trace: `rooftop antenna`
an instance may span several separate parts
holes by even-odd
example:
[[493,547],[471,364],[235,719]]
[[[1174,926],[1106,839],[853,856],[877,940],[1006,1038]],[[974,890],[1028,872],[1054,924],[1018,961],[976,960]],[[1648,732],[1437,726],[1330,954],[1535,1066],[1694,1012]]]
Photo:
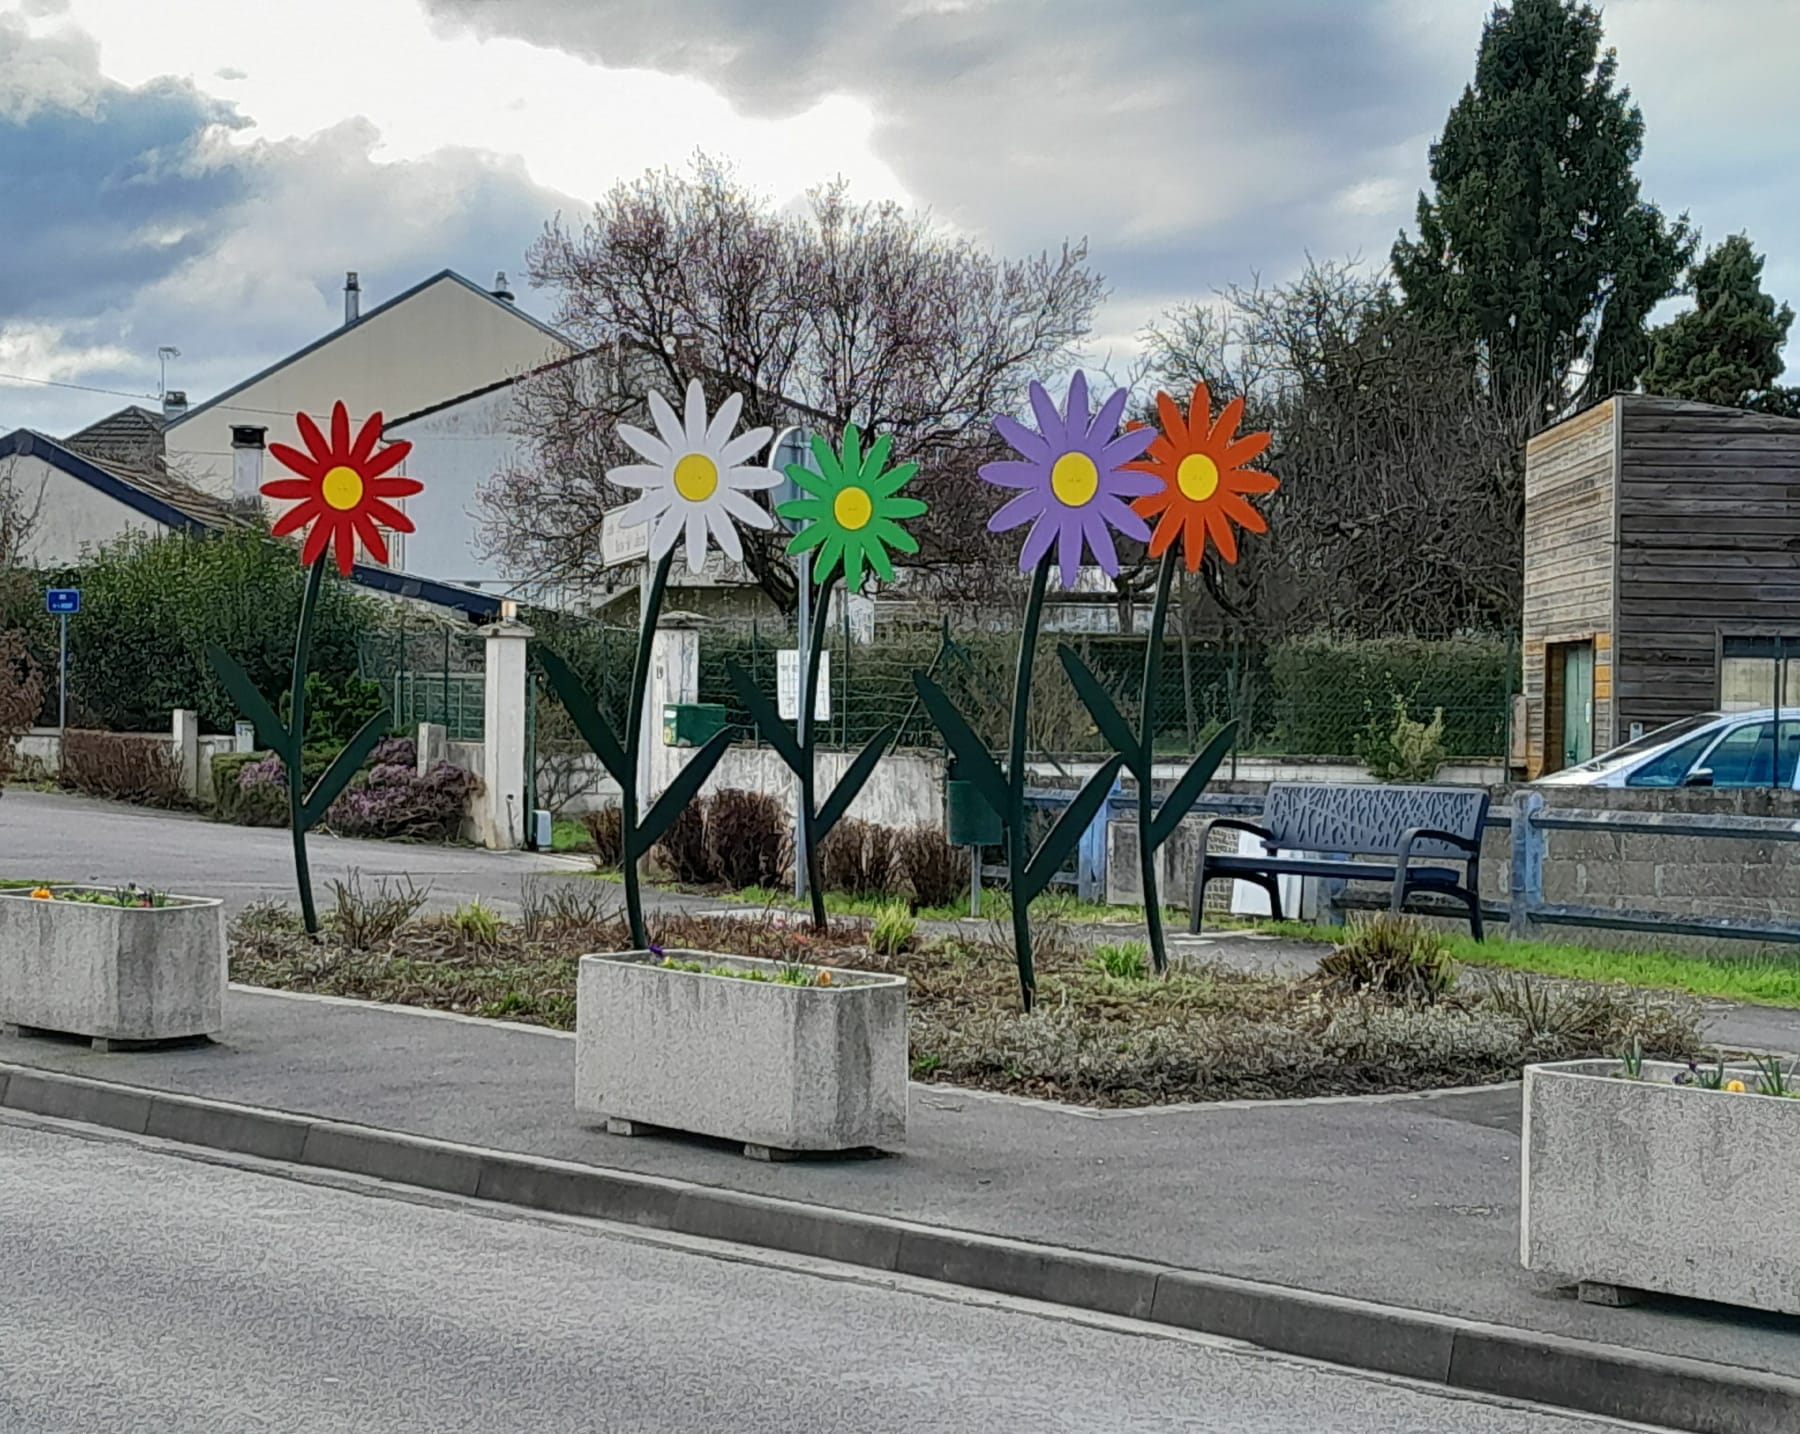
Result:
[[167,395],[166,373],[168,362],[181,356],[180,350],[176,347],[171,345],[161,345],[157,350],[159,362],[159,399],[164,399]]

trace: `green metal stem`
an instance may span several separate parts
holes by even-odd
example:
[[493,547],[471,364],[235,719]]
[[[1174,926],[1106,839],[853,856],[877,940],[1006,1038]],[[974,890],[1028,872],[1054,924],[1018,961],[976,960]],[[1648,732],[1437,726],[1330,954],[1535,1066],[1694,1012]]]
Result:
[[1024,1007],[1029,1013],[1036,997],[1029,917],[1029,903],[1024,894],[1028,857],[1025,812],[1025,755],[1031,682],[1036,642],[1052,559],[1048,552],[1034,571],[1026,609],[1014,689],[1008,775],[1008,808],[1005,818],[1007,833],[1013,933]]
[[621,782],[620,802],[622,839],[624,844],[623,876],[626,893],[627,916],[634,948],[643,951],[649,944],[643,913],[639,862],[644,854],[636,850],[639,817],[637,784],[644,720],[643,708],[653,641],[674,552],[673,548],[659,560],[653,573],[641,623],[630,688],[625,751],[627,779]]
[[284,755],[287,769],[295,866],[305,931],[316,935],[319,930],[305,841],[306,827],[304,815],[305,800],[303,762],[306,715],[305,682],[313,624],[328,555],[322,552],[311,566],[301,604],[292,669],[288,750]]
[[829,593],[836,571],[822,579],[814,593],[807,676],[800,709],[800,744],[802,752],[802,771],[798,773],[801,789],[804,855],[806,864],[808,892],[815,931],[826,932],[828,928],[821,878],[819,842],[816,830],[816,734],[814,730],[814,717],[824,635],[828,624]]
[[1176,568],[1178,547],[1171,543],[1161,561],[1144,664],[1139,716],[1138,793],[1138,839],[1143,899],[1154,970],[1159,975],[1167,972],[1167,954],[1155,860],[1156,848],[1152,837],[1154,810],[1154,753],[1155,709],[1160,687],[1161,654],[1172,582]]

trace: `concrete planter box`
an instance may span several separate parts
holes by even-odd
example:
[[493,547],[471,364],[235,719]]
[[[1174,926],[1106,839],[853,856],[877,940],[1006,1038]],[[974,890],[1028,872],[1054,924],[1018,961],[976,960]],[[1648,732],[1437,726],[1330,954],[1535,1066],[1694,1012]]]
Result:
[[[749,1155],[766,1158],[784,1153],[898,1148],[904,1143],[907,1115],[908,1050],[905,978],[831,969],[831,987],[805,987],[670,969],[652,952],[589,955],[580,959],[577,991],[576,1104],[581,1112],[607,1117],[608,1130],[627,1135],[658,1127],[743,1142]],[[669,951],[672,959],[773,974],[781,968],[771,961],[703,952]]]
[[23,1030],[80,1035],[94,1040],[96,1048],[215,1035],[221,1028],[227,967],[224,911],[219,900],[171,896],[167,906],[145,909],[39,899],[17,892],[0,894],[0,1022]]
[[1744,1081],[1748,1092],[1734,1093],[1668,1083],[1683,1066],[1645,1061],[1642,1080],[1620,1079],[1616,1060],[1592,1060],[1528,1067],[1524,1076],[1521,1255],[1524,1266],[1580,1280],[1584,1298],[1628,1303],[1633,1291],[1646,1290],[1800,1315],[1800,1100],[1758,1095],[1754,1068],[1727,1073]]

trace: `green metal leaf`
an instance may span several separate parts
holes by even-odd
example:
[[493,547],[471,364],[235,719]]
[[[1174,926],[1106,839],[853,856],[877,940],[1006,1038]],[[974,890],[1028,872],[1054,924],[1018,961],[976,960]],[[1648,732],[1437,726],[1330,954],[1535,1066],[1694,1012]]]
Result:
[[1233,745],[1237,734],[1238,724],[1234,721],[1227,724],[1189,767],[1152,819],[1150,835],[1151,850],[1155,850],[1166,842],[1189,812],[1213,777],[1218,767]]
[[627,859],[634,861],[650,850],[704,785],[733,739],[731,731],[727,728],[710,738],[681,769],[639,823],[635,834],[626,832]]
[[301,816],[303,830],[310,830],[323,816],[382,738],[392,721],[391,713],[385,707],[368,720],[335,758],[304,800]]
[[1124,759],[1122,755],[1115,755],[1088,779],[1059,817],[1027,865],[1023,881],[1023,899],[1027,904],[1042,892],[1086,831],[1107,799]]
[[588,745],[595,753],[608,773],[623,789],[635,783],[635,775],[626,759],[624,747],[600,713],[580,680],[562,659],[548,649],[539,647],[536,655],[558,698]]
[[814,818],[812,839],[815,844],[822,843],[849,808],[873,771],[885,749],[895,736],[898,728],[890,724],[869,742],[839,780]]
[[[752,678],[736,662],[727,660],[726,665],[727,675],[739,699],[750,714],[759,733],[797,776],[804,773],[808,756],[802,751],[791,725],[781,719],[777,709],[757,686]],[[815,724],[809,724],[809,733],[815,730]]]
[[1148,731],[1144,740],[1139,740],[1103,685],[1079,655],[1068,644],[1059,644],[1058,654],[1073,686],[1103,737],[1114,751],[1124,754],[1126,767],[1142,780],[1147,776],[1145,759],[1148,746]]
[[1003,815],[1010,810],[1010,789],[1006,778],[988,750],[941,688],[923,671],[914,671],[913,678],[915,687],[928,714],[948,744],[958,764],[962,777],[975,783],[984,798],[995,811]]
[[281,755],[284,761],[291,760],[293,742],[286,726],[280,720],[274,708],[252,682],[239,663],[216,644],[208,644],[206,650],[209,661],[236,706],[253,723],[260,745]]

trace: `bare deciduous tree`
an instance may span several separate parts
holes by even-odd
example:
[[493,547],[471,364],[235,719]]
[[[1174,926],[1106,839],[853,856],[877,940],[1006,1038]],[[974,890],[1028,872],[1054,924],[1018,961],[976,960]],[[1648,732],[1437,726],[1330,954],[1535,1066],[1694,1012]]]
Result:
[[[921,462],[917,491],[933,504],[916,564],[945,571],[981,567],[988,550],[982,520],[993,504],[973,475],[992,448],[991,415],[1020,406],[1028,379],[1065,367],[1086,335],[1105,285],[1088,266],[1084,242],[1022,260],[1002,259],[891,203],[854,203],[841,180],[812,191],[802,212],[784,212],[742,189],[728,168],[701,157],[690,174],[654,173],[613,188],[578,231],[553,221],[529,253],[530,280],[556,295],[555,322],[589,350],[584,358],[546,369],[520,385],[517,424],[531,458],[488,484],[482,495],[491,551],[541,581],[587,583],[600,572],[604,514],[622,500],[604,481],[607,467],[624,459],[615,426],[640,419],[645,390],[678,391],[698,376],[715,398],[729,390],[744,394],[746,426],[804,423],[835,438],[847,422],[895,436],[895,459]],[[794,579],[765,537],[745,545],[750,572],[777,603],[791,604]]]
[[1468,347],[1424,331],[1396,301],[1385,275],[1350,263],[1312,263],[1289,285],[1230,287],[1219,306],[1192,306],[1172,313],[1145,335],[1157,371],[1171,387],[1206,378],[1217,397],[1245,397],[1247,426],[1272,429],[1276,439],[1261,464],[1283,480],[1269,504],[1271,536],[1251,545],[1225,585],[1251,607],[1263,632],[1332,628],[1358,635],[1509,627],[1517,621],[1521,582],[1522,446],[1533,416],[1511,410],[1484,387]]

